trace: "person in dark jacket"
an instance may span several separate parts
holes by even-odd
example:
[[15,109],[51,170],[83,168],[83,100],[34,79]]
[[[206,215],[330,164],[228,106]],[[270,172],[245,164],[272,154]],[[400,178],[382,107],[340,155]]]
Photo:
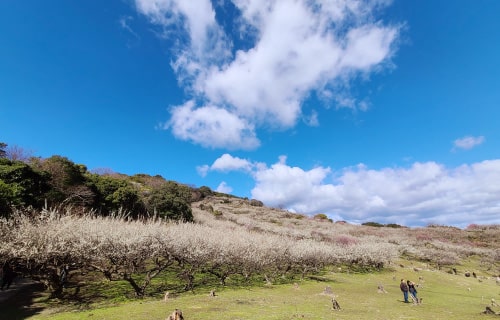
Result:
[[64,265],[62,269],[60,275],[60,283],[63,288],[66,288],[68,275],[69,271],[69,267],[68,265]]
[[404,302],[409,304],[408,297],[409,288],[407,284],[404,280],[405,279],[401,279],[400,288],[403,293],[404,297]]
[[417,292],[415,285],[412,281],[408,280],[407,283],[408,288],[411,295],[413,299],[416,303],[418,303]]

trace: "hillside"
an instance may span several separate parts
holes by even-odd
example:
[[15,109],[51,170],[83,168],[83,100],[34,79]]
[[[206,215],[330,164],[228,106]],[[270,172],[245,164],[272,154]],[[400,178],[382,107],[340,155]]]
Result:
[[[423,228],[380,227],[333,222],[320,215],[311,217],[264,206],[258,201],[216,194],[191,203],[193,222],[175,223],[160,219],[135,220],[121,216],[102,217],[90,214],[72,214],[71,208],[33,212],[15,212],[13,220],[0,219],[1,238],[0,257],[12,263],[23,276],[45,284],[48,290],[41,301],[31,300],[29,309],[9,307],[6,314],[19,314],[33,309],[35,314],[45,315],[50,311],[50,318],[57,319],[49,306],[56,301],[61,311],[91,307],[91,313],[112,312],[114,320],[131,311],[108,310],[109,303],[120,302],[125,310],[134,304],[135,297],[157,301],[167,290],[180,299],[176,302],[191,314],[198,314],[190,301],[188,291],[204,297],[208,291],[225,292],[245,288],[272,296],[259,303],[259,308],[269,308],[268,303],[277,303],[287,307],[291,301],[305,311],[295,311],[296,317],[318,319],[317,312],[303,305],[314,291],[318,293],[326,286],[334,286],[342,293],[341,297],[355,299],[355,293],[366,298],[365,293],[359,291],[367,283],[374,287],[381,284],[397,300],[398,280],[401,276],[433,286],[443,279],[448,279],[447,287],[465,286],[479,294],[495,297],[495,280],[500,272],[500,226],[472,226],[466,230],[444,226],[431,226]],[[232,308],[240,309],[239,299],[254,301],[256,296],[241,298],[241,292],[234,291],[223,306],[216,307],[227,311],[227,319],[234,319]],[[286,287],[299,282],[308,297],[288,296]],[[439,295],[449,296],[448,289],[443,292],[439,289],[435,294],[427,292],[426,297],[430,296],[444,304]],[[205,319],[214,315],[213,311],[203,309],[197,319]],[[243,319],[289,319],[289,317],[249,317]],[[61,281],[64,266],[70,266],[67,280]],[[158,306],[145,313],[159,314],[165,306]],[[277,288],[275,294],[260,292],[266,287]],[[288,308],[275,310],[282,315],[291,313]],[[60,319],[70,319],[69,314],[63,312]],[[323,309],[329,299],[321,298]],[[256,312],[249,304],[248,315]],[[93,317],[97,319],[107,319],[110,315]],[[342,300],[342,305],[349,306],[349,300]],[[480,305],[470,302],[480,312]],[[276,301],[278,294],[283,301]]]
[[[334,222],[321,215],[313,217],[301,214],[293,213],[280,209],[266,207],[253,200],[249,200],[227,197],[210,197],[192,204],[193,213],[196,221],[203,224],[225,228],[238,228],[286,236],[298,239],[309,239],[344,246],[349,246],[366,242],[391,244],[397,247],[399,253],[406,257],[411,257],[423,260],[440,267],[454,264],[467,257],[474,256],[481,257],[485,262],[489,260],[500,262],[500,225],[471,225],[465,230],[454,227],[437,225],[415,228],[399,227],[378,227],[367,225],[354,225],[344,222]],[[493,274],[500,273],[499,269],[491,269]]]

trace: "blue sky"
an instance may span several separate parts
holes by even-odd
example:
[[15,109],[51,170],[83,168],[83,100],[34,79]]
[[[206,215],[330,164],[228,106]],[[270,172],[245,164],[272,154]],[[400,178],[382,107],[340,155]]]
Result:
[[393,0],[285,1],[244,0],[224,1],[131,0],[113,1],[25,1],[5,0],[0,2],[0,141],[21,147],[42,158],[60,154],[91,169],[107,168],[126,174],[145,173],[264,201],[267,205],[309,214],[326,213],[333,219],[355,222],[375,221],[416,226],[434,223],[464,227],[471,223],[500,223],[500,58],[500,2],[495,0],[467,1],[426,0],[414,1]]

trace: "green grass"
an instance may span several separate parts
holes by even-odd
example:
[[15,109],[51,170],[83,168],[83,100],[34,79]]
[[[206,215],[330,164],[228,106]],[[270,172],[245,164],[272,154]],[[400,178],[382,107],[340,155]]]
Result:
[[[238,288],[218,289],[216,298],[208,296],[209,289],[202,289],[193,293],[183,293],[166,302],[159,296],[131,302],[117,302],[112,306],[101,306],[93,310],[53,313],[47,310],[26,319],[70,320],[75,319],[111,319],[115,320],[150,319],[163,319],[176,308],[182,309],[186,320],[219,319],[258,319],[262,320],[281,319],[366,319],[376,320],[397,319],[440,319],[467,320],[497,318],[499,316],[487,316],[481,314],[492,298],[500,301],[500,288],[492,278],[477,279],[460,275],[453,275],[443,271],[424,270],[416,272],[411,267],[393,269],[375,273],[341,273],[327,272],[322,277],[325,281],[310,280],[298,281],[298,289],[292,284]],[[399,289],[399,283],[401,278],[419,282],[419,277],[423,277],[417,294],[424,299],[421,305],[406,304],[402,302],[402,295]],[[338,311],[332,310],[331,298],[323,293],[326,286],[331,287],[342,309]],[[378,284],[383,285],[387,293],[377,293]],[[495,311],[500,311],[499,307],[493,307]]]

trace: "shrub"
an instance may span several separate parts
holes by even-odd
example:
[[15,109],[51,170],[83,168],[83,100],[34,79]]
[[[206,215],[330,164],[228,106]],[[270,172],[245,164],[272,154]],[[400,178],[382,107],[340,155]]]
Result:
[[404,227],[398,224],[392,223],[387,224],[385,225],[386,227],[395,228],[402,228]]
[[466,228],[466,230],[470,230],[471,231],[476,230],[480,230],[481,228],[481,226],[476,224],[469,224]]
[[323,221],[327,221],[334,222],[330,219],[329,219],[327,215],[322,213],[319,213],[315,215],[314,216],[313,218],[316,220]]
[[212,196],[214,193],[210,188],[206,186],[203,186],[198,189],[201,192],[202,198],[205,198],[209,196]]
[[262,207],[264,206],[263,202],[255,199],[251,199],[249,203],[252,206],[258,207]]
[[189,187],[175,183],[175,182],[170,181],[159,188],[153,190],[147,200],[147,205],[149,213],[154,213],[163,218],[171,220],[189,221],[193,221],[193,217],[190,202],[191,196],[191,192]]
[[19,161],[12,161],[5,158],[0,158],[0,215],[9,216],[11,206],[24,207],[32,206],[36,208],[41,208],[43,204],[43,199],[49,189],[48,182],[48,175],[35,170],[26,163]]
[[213,206],[209,204],[205,204],[201,203],[199,206],[200,209],[203,210],[207,211],[211,213],[215,212],[214,211],[214,210]]
[[385,225],[375,222],[366,222],[364,223],[361,224],[365,226],[378,227],[382,227]]

